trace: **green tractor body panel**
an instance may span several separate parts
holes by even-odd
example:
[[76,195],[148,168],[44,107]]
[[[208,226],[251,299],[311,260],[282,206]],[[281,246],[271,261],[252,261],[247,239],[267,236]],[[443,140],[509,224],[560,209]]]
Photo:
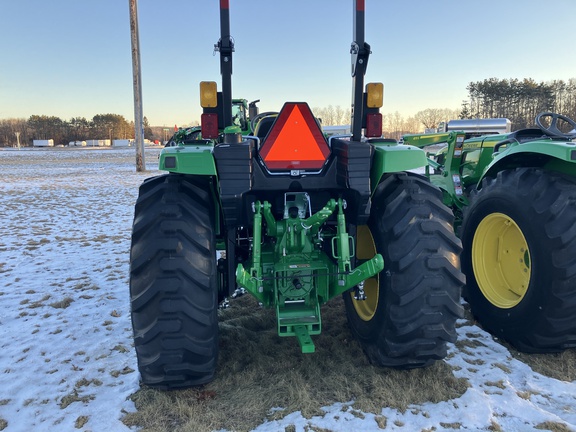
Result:
[[180,145],[173,147],[167,147],[163,149],[159,157],[159,169],[173,173],[203,175],[216,175],[217,173],[214,159],[212,153],[214,147],[212,143],[200,143],[196,145]]
[[425,153],[421,150],[411,145],[398,144],[395,140],[374,140],[370,142],[374,147],[374,154],[371,171],[371,180],[372,190],[375,189],[383,175],[387,173],[412,170],[427,166],[427,161]]
[[[494,155],[493,160],[485,169],[482,178],[486,176],[494,177],[499,170],[528,166],[545,168],[545,169],[570,175],[576,178],[576,143],[569,141],[565,141],[555,140],[551,139],[543,139],[521,143],[515,142],[503,144]],[[496,142],[496,147],[500,144]]]

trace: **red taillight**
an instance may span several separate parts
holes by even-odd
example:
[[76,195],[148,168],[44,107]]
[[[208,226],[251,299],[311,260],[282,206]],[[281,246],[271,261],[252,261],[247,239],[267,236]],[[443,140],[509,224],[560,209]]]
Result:
[[201,116],[201,131],[203,139],[216,139],[218,136],[218,118],[217,114],[213,113],[203,113]]
[[382,137],[382,114],[378,113],[374,113],[372,114],[366,114],[366,123],[365,136],[369,138],[376,137]]
[[330,150],[320,128],[309,107],[306,103],[286,103],[277,118],[260,150],[260,155],[269,170],[310,169],[321,169],[329,156]]

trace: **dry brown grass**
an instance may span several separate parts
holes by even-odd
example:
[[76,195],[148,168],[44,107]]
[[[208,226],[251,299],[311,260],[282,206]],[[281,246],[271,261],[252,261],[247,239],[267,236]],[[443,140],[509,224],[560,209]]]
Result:
[[570,349],[560,353],[546,354],[528,354],[519,352],[512,347],[508,347],[513,357],[522,362],[527,364],[536,372],[549,377],[564,381],[576,381],[576,349]]
[[557,422],[546,421],[548,422],[541,423],[535,426],[535,429],[548,431],[555,432],[572,432],[572,429],[565,424]]
[[74,300],[70,297],[66,297],[63,299],[50,304],[51,307],[58,309],[64,309],[68,307],[69,307]]
[[[569,349],[559,353],[542,354],[524,353],[517,350],[511,345],[503,340],[499,339],[498,342],[506,347],[514,358],[528,365],[532,370],[543,375],[560,380],[570,382],[576,380],[576,349]],[[475,321],[468,304],[465,304],[465,318],[481,327],[481,324]],[[458,348],[462,349],[468,344],[473,343],[466,340],[458,340],[456,344]]]
[[281,338],[277,335],[274,311],[261,309],[253,298],[247,295],[231,302],[232,308],[220,312],[220,354],[217,379],[213,382],[200,388],[178,391],[164,392],[143,388],[132,397],[139,412],[128,414],[123,421],[127,424],[143,427],[145,431],[206,431],[224,429],[232,431],[248,431],[266,420],[277,419],[299,410],[306,417],[323,414],[322,407],[338,402],[353,402],[353,409],[380,414],[383,406],[404,410],[412,403],[435,402],[459,397],[468,388],[467,380],[455,378],[450,367],[441,361],[429,368],[404,371],[372,367],[347,327],[342,299],[335,299],[322,307],[323,331],[321,335],[313,337],[316,347],[315,354],[301,354],[296,338]]

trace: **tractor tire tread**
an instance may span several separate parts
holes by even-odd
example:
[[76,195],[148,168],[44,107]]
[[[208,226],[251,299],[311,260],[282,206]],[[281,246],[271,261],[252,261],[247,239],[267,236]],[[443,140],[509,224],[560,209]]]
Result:
[[201,177],[167,174],[148,179],[141,185],[135,209],[130,262],[130,289],[132,320],[138,364],[143,383],[154,388],[167,389],[179,388],[205,384],[213,379],[218,355],[218,334],[215,244],[209,179]]
[[[472,312],[486,330],[499,337],[505,339],[521,351],[536,353],[558,352],[576,346],[576,263],[576,184],[573,178],[539,168],[528,168],[524,167],[501,171],[493,178],[484,178],[480,189],[471,194],[470,206],[465,210],[462,228],[465,251],[462,263],[469,282],[464,294],[471,306]],[[534,248],[546,250],[546,267],[540,267],[540,273],[545,272],[545,282],[530,288],[540,291],[540,303],[522,309],[522,315],[515,318],[514,324],[509,318],[510,311],[503,310],[495,311],[482,296],[475,280],[471,262],[471,248],[473,236],[477,225],[475,215],[486,207],[493,197],[516,203],[522,208],[521,212],[526,215],[531,233],[536,233],[542,239]],[[499,211],[494,207],[493,212]],[[532,263],[535,268],[537,263]]]

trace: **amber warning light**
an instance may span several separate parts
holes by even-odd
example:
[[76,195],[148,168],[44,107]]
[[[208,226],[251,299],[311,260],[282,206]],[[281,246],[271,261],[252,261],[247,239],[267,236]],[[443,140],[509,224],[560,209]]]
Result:
[[330,149],[323,135],[319,125],[316,121],[307,103],[286,103],[282,109],[264,142],[260,150],[260,156],[269,170],[290,170],[294,169],[301,170],[317,170],[322,168],[330,154]]

